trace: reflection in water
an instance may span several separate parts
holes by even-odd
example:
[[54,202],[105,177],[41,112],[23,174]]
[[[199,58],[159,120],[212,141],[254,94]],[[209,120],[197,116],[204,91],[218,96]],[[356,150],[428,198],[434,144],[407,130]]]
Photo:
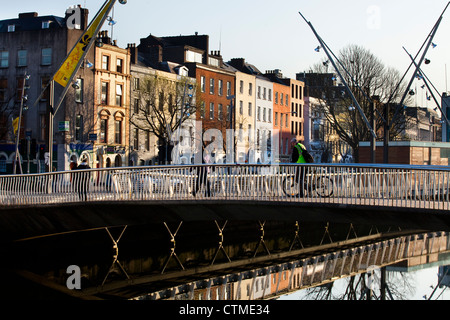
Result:
[[366,282],[368,278],[368,274],[362,274],[339,280],[316,287],[298,291],[294,293],[281,296],[279,300],[345,300],[382,299],[384,293],[385,299],[394,300],[450,300],[450,290],[447,290],[450,285],[450,275],[448,272],[450,261],[449,259],[438,262],[446,266],[423,265],[418,269],[408,269],[393,267],[375,269],[372,276],[374,280],[370,292]]
[[[413,280],[406,271],[426,265],[445,265],[450,246],[447,232],[422,233],[412,230],[407,231],[388,226],[363,226],[350,224],[272,221],[216,221],[212,222],[191,222],[167,223],[106,229],[17,242],[2,247],[2,253],[8,263],[6,272],[12,276],[3,293],[13,298],[27,296],[42,297],[42,291],[47,296],[71,297],[89,299],[154,299],[200,300],[313,299],[412,299]],[[68,266],[79,266],[81,290],[69,290],[67,285],[72,279]],[[448,279],[441,282],[439,292],[420,292],[429,297],[446,297],[441,288],[448,286]],[[443,268],[442,279],[448,278]]]

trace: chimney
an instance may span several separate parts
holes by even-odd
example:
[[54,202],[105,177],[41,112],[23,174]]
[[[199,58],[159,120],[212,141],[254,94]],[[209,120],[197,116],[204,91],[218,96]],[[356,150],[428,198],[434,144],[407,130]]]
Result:
[[87,29],[87,28],[89,24],[89,10],[85,8],[82,8],[81,5],[78,5],[81,11],[81,29],[83,30]]
[[104,44],[112,45],[111,44],[111,39],[108,34],[108,31],[106,30],[104,30],[99,32],[99,40]]
[[19,19],[31,18],[35,18],[38,17],[38,13],[36,12],[30,12],[26,13],[19,13]]
[[138,62],[138,49],[135,43],[131,44],[129,44],[127,45],[127,49],[128,49],[131,55],[131,64],[137,64]]
[[245,63],[245,59],[243,58],[232,58],[230,62],[230,66],[231,65],[236,68],[236,69],[241,70],[244,68]]

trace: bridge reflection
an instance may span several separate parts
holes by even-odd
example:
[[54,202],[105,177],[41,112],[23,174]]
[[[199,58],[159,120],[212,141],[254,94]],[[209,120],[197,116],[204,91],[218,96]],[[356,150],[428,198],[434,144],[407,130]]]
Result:
[[[143,299],[158,300],[175,299],[198,300],[240,300],[273,299],[283,294],[302,289],[322,286],[338,279],[367,274],[376,266],[381,268],[406,261],[430,261],[450,252],[448,232],[433,232],[418,230],[404,230],[390,226],[370,226],[336,223],[273,221],[209,221],[199,222],[158,223],[138,226],[123,226],[16,242],[2,249],[9,272],[42,288],[49,288],[65,297],[84,299]],[[81,290],[69,290],[66,285],[70,274],[66,271],[71,264],[81,268]],[[4,292],[19,295],[29,294],[27,285],[20,288],[8,287]]]

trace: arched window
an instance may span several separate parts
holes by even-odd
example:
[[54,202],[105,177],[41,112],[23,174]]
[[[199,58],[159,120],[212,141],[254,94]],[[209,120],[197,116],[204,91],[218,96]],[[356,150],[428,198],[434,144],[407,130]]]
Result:
[[102,143],[107,144],[108,142],[108,129],[110,113],[108,110],[102,109],[104,110],[101,110],[99,115],[100,117],[100,128],[99,133],[100,131],[99,142]]
[[115,158],[115,167],[122,167],[122,159],[120,155],[117,155]]
[[114,139],[115,144],[122,144],[123,138],[123,124],[124,114],[121,112],[116,112],[114,116],[115,124],[115,135]]

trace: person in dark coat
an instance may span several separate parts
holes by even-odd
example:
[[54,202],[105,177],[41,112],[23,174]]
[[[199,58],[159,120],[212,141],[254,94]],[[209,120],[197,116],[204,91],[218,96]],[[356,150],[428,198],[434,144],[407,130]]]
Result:
[[[87,200],[87,194],[89,190],[90,177],[90,173],[88,172],[80,172],[79,174],[78,172],[77,182],[77,186],[79,198],[80,200],[85,201]],[[87,162],[87,158],[84,158],[81,164],[77,166],[75,170],[86,170],[91,169]]]
[[[211,185],[209,180],[208,179],[208,173],[210,169],[208,166],[197,166],[196,168],[196,172],[197,176],[195,188],[193,192],[194,198],[196,195],[200,190],[203,186],[206,186],[206,196],[210,197],[211,195]],[[210,157],[205,151],[205,146],[203,146],[202,149],[202,162],[203,164],[207,164],[211,163]]]

